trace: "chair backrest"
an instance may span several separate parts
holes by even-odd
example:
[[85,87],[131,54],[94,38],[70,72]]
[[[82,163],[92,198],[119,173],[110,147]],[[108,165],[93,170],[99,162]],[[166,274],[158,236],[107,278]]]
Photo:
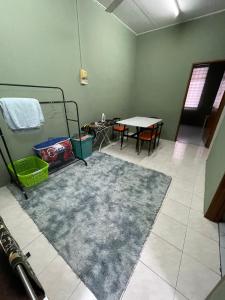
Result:
[[122,119],[119,117],[114,117],[113,120],[115,122],[119,121],[120,120]]
[[151,126],[147,128],[141,128],[140,132],[146,132],[152,135],[153,135],[157,133],[157,126],[151,125],[153,126]]
[[162,128],[164,124],[162,121],[158,123],[157,124],[157,135],[161,135]]

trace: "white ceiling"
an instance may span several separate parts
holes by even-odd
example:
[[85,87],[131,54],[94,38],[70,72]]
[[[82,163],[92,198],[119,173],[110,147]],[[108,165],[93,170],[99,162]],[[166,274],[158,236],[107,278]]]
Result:
[[[131,29],[138,34],[149,31],[157,29],[178,23],[184,22],[188,20],[192,19],[223,10],[225,10],[225,0],[125,0],[114,10],[114,14]],[[114,0],[98,0],[104,7],[108,7]],[[176,1],[179,7],[180,13],[177,17],[176,14],[177,8]]]

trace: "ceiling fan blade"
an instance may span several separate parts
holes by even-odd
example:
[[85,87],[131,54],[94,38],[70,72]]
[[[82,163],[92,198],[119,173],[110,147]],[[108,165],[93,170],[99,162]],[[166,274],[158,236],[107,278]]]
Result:
[[106,10],[106,12],[112,13],[124,0],[114,0],[109,6]]

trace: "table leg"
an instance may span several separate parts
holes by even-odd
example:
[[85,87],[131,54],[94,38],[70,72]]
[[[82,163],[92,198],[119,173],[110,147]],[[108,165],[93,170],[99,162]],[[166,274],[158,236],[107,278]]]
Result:
[[107,128],[106,135],[106,140],[107,138],[109,145],[111,142],[111,141],[109,137],[109,134],[110,128]]
[[102,130],[101,135],[102,133],[102,140],[99,147],[99,152],[101,152],[101,149],[104,141],[107,140],[108,140],[109,145],[111,142],[109,138],[108,133],[109,128],[105,128],[107,129]]
[[102,145],[105,139],[105,135],[104,132],[101,132],[102,136],[102,138],[99,148],[99,152],[101,152]]
[[136,151],[139,155],[139,138],[140,128],[138,127],[136,127],[137,136],[136,147]]

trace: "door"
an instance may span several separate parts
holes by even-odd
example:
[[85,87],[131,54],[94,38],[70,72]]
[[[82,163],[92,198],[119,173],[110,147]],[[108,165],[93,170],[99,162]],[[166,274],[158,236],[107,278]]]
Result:
[[204,144],[205,142],[205,147],[209,147],[213,138],[216,128],[223,110],[225,105],[225,91],[223,95],[223,96],[218,108],[213,108],[212,113],[208,116],[206,117],[206,121],[204,127],[203,138]]

